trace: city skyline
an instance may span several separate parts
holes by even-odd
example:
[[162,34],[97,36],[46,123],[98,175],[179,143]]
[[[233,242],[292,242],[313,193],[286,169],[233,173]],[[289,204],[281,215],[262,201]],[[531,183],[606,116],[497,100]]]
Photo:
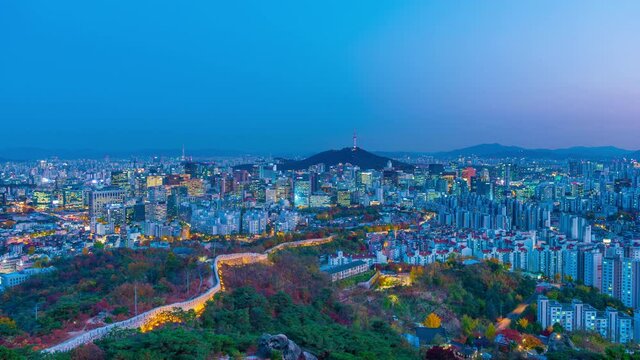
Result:
[[454,1],[194,1],[140,0],[78,1],[0,0],[0,219],[0,359],[59,360],[179,359],[386,360],[500,359],[640,359],[640,56],[640,1],[608,3],[594,0]]
[[635,100],[640,93],[638,72],[633,69],[640,59],[640,44],[634,40],[640,26],[636,19],[640,4],[624,1],[614,7],[594,2],[541,3],[443,4],[416,2],[385,4],[329,2],[317,7],[294,3],[278,6],[262,4],[213,4],[199,1],[176,9],[168,3],[53,4],[45,2],[6,2],[0,5],[0,31],[8,35],[0,62],[0,115],[4,132],[22,134],[3,139],[6,147],[32,146],[36,147],[114,151],[151,148],[180,148],[183,143],[194,149],[210,148],[267,153],[283,153],[293,149],[305,153],[346,146],[352,129],[357,127],[364,148],[379,151],[441,151],[494,142],[531,148],[553,148],[612,145],[636,150],[636,134],[640,127],[640,108]]
[[[0,160],[5,161],[15,160],[19,161],[55,157],[66,159],[94,159],[109,156],[116,158],[157,156],[181,158],[206,158],[250,156],[301,159],[329,151],[334,151],[352,148],[345,143],[334,148],[300,151],[293,149],[278,152],[262,151],[246,151],[241,149],[201,148],[191,148],[184,144],[175,149],[169,148],[114,149],[86,148],[81,149],[67,148],[48,148],[29,146],[4,147],[0,149]],[[592,159],[619,158],[630,156],[634,158],[640,154],[640,150],[619,147],[611,145],[599,146],[578,146],[547,148],[528,148],[520,146],[495,143],[484,143],[458,148],[454,148],[437,151],[422,151],[380,150],[362,147],[358,143],[358,147],[370,153],[391,156],[433,156],[437,158],[446,158],[454,155],[505,158],[516,157],[513,152],[518,152],[520,157],[566,159],[573,158]]]

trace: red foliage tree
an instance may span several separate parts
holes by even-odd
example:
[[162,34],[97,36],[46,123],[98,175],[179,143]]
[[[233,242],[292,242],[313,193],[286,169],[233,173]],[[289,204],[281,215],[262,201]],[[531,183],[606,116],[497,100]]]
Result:
[[105,354],[103,350],[93,343],[89,343],[89,344],[81,346],[72,351],[71,356],[71,360],[101,360],[105,359]]
[[446,348],[438,346],[434,346],[427,351],[425,355],[425,359],[442,360],[456,360],[458,359],[454,351],[450,348]]
[[505,329],[500,332],[503,336],[509,340],[519,343],[521,341],[522,335],[521,333],[516,330],[512,329]]

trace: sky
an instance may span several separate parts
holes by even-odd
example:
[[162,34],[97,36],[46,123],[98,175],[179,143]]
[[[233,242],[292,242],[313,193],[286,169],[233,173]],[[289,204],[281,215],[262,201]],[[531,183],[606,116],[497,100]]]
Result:
[[640,108],[640,1],[563,1],[369,1],[238,1],[94,0],[90,1],[2,0],[0,10],[0,147],[36,147],[52,149],[96,149],[110,151],[145,149],[216,149],[275,153],[309,152],[349,146],[355,128],[362,148],[381,151],[436,151],[494,142],[533,148],[612,145],[630,149],[639,149]]

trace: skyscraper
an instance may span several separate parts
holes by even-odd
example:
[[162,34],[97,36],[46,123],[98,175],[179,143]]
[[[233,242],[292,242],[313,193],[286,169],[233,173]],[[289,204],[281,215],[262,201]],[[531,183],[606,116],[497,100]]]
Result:
[[110,188],[106,189],[100,190],[95,190],[91,192],[89,204],[89,214],[90,218],[104,218],[107,214],[106,209],[108,205],[113,204],[123,204],[125,201],[125,191],[121,189]]
[[583,252],[581,255],[581,267],[583,271],[580,271],[579,274],[584,274],[583,281],[585,285],[592,286],[602,291],[602,264],[603,260],[602,255],[597,249],[593,249]]
[[111,186],[121,189],[128,193],[131,189],[131,185],[129,181],[129,173],[126,171],[112,171],[111,174]]
[[304,208],[309,207],[309,203],[311,191],[310,181],[306,178],[300,177],[295,180],[294,185],[294,206],[300,208]]
[[95,232],[96,223],[100,220],[106,220],[108,216],[108,210],[109,205],[118,204],[124,204],[126,195],[124,190],[115,188],[107,188],[109,189],[97,190],[92,191],[89,198],[89,214],[91,231]]
[[616,298],[620,297],[621,274],[622,262],[619,256],[606,256],[602,262],[602,293]]
[[640,261],[638,260],[627,258],[621,259],[620,289],[620,299],[624,304],[625,306],[636,309],[640,306]]

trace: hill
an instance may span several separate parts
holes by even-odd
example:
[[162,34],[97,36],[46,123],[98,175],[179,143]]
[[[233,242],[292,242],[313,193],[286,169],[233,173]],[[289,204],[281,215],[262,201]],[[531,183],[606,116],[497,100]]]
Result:
[[455,158],[461,156],[476,156],[486,158],[512,158],[516,157],[521,158],[546,159],[556,160],[573,158],[574,159],[601,159],[616,158],[628,156],[634,152],[627,150],[611,146],[591,147],[586,147],[582,146],[558,149],[531,149],[515,146],[507,146],[494,143],[492,144],[483,144],[451,151],[432,153],[431,156],[442,158]]
[[[394,168],[408,171],[413,169],[412,165],[366,151],[359,147],[355,148],[348,147],[338,150],[330,150],[322,152],[301,160],[297,160],[281,159],[281,163],[278,167],[283,170],[302,170],[321,163],[327,166],[334,166],[347,163],[358,166],[362,169],[371,169],[380,170],[385,168],[390,161]],[[245,164],[235,167],[242,169],[250,169],[253,165]]]
[[[200,254],[195,252],[191,257],[176,256],[173,252],[155,249],[136,251],[125,249],[113,249],[106,251],[101,250],[67,259],[55,259],[52,264],[58,270],[45,275],[32,277],[22,284],[8,289],[0,294],[0,345],[16,346],[33,345],[37,348],[61,342],[75,332],[130,318],[135,315],[134,291],[138,295],[137,310],[142,312],[163,304],[181,301],[201,292],[209,285],[210,269],[207,264],[199,264],[195,269],[190,267]],[[12,324],[10,333],[1,323]],[[38,319],[32,315],[37,304]]]

